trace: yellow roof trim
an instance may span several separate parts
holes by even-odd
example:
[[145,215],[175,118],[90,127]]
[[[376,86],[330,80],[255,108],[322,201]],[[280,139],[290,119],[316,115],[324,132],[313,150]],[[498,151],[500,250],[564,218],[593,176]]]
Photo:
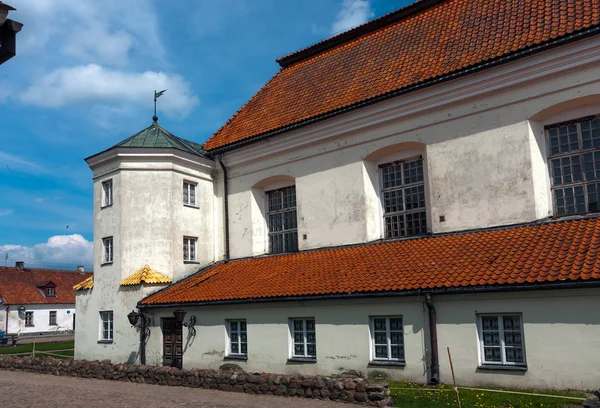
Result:
[[172,280],[161,273],[157,271],[152,270],[147,264],[144,267],[128,277],[124,279],[119,284],[123,286],[132,285],[138,285],[143,283],[150,284],[161,284],[172,283]]
[[85,290],[92,289],[94,284],[93,275],[83,281],[74,286],[73,285],[73,289],[77,291],[81,290]]

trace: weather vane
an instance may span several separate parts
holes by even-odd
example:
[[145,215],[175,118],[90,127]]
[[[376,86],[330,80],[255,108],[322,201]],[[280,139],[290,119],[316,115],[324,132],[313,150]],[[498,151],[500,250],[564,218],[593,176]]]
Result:
[[164,94],[165,91],[166,93],[166,89],[159,92],[155,91],[154,92],[154,112],[153,121],[157,123],[158,119],[156,112],[156,107],[157,99]]

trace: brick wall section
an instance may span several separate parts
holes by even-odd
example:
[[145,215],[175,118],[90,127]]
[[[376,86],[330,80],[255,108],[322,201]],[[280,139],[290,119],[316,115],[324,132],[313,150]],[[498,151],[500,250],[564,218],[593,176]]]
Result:
[[22,371],[63,376],[89,378],[171,386],[179,386],[256,394],[261,394],[334,400],[342,402],[359,403],[375,406],[383,407],[392,405],[388,383],[370,382],[360,377],[340,376],[325,377],[321,376],[284,375],[264,373],[247,373],[239,369],[225,370],[182,370],[170,367],[146,366],[123,364],[113,364],[108,361],[63,360],[50,358],[40,358],[0,356],[0,369]]

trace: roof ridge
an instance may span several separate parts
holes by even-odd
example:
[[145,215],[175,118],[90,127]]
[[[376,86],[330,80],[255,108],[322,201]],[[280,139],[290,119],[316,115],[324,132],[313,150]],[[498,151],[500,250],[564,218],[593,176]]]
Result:
[[285,55],[276,59],[276,62],[284,69],[298,62],[302,61],[336,47],[397,22],[401,21],[430,8],[440,3],[452,0],[418,0],[405,6],[359,25],[346,30],[318,42]]

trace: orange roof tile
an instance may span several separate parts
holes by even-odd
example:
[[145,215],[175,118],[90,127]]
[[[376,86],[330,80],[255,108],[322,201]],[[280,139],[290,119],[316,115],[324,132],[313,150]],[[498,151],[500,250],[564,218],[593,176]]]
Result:
[[[75,304],[75,294],[72,287],[85,278],[89,278],[94,275],[89,272],[82,274],[75,271],[57,270],[39,269],[25,268],[23,271],[13,267],[7,268],[0,267],[0,299],[4,299],[4,302],[11,305],[20,304]],[[38,283],[50,281],[56,285],[55,290],[56,297],[45,297],[38,287]]]
[[144,267],[136,272],[130,276],[124,279],[119,284],[123,286],[132,285],[138,285],[143,283],[150,284],[157,284],[172,283],[172,280],[161,273],[157,271],[152,270],[147,264]]
[[73,286],[73,290],[77,291],[81,290],[85,290],[92,289],[94,285],[94,280],[93,275]]
[[257,299],[360,293],[395,292],[480,286],[546,283],[557,281],[585,281],[600,278],[600,218],[555,222],[448,235],[307,251],[298,253],[239,260],[214,265],[142,300],[141,305]]
[[[448,0],[440,1],[419,2],[350,31],[280,59],[281,61],[298,60],[280,71],[218,131],[202,146],[209,151],[263,135],[289,129],[344,110],[349,107],[484,63],[594,27],[600,25],[600,0]],[[436,3],[433,7],[424,3]]]

